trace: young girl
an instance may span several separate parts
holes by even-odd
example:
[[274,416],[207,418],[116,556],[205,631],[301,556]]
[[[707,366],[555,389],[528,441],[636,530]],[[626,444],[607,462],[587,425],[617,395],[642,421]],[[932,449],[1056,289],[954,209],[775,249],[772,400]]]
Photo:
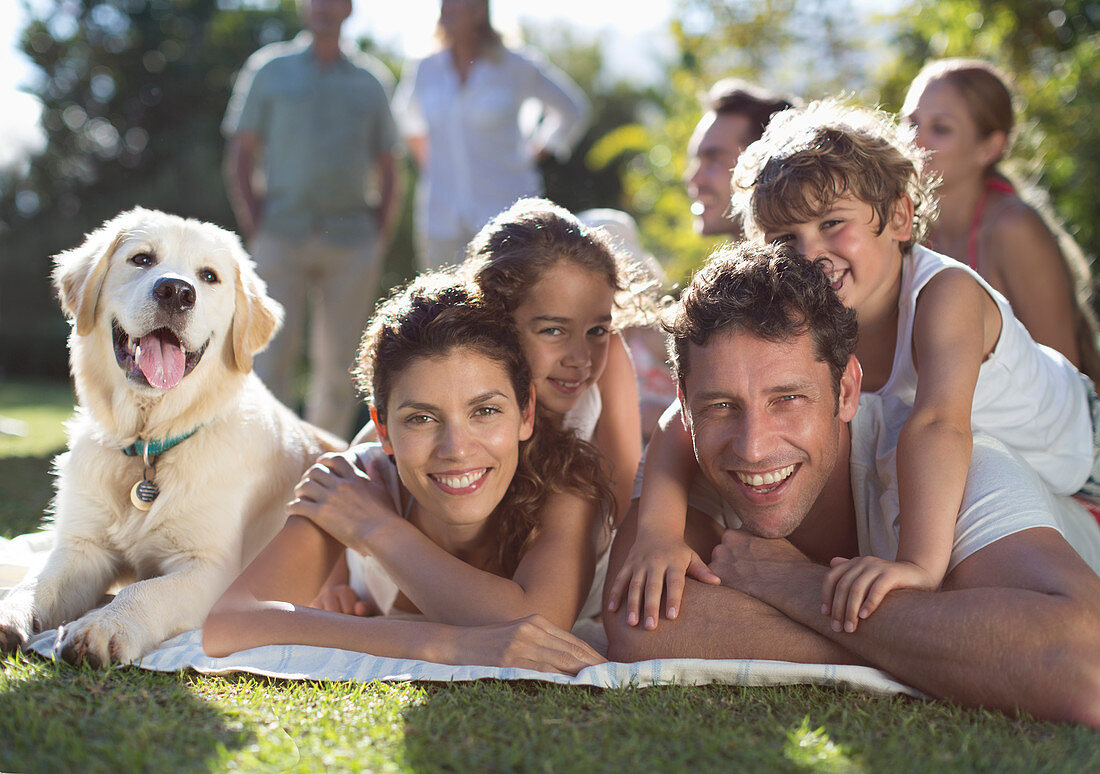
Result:
[[[930,194],[920,175],[921,158],[909,139],[883,114],[824,101],[774,118],[763,138],[744,152],[733,175],[745,195],[740,207],[751,230],[825,264],[841,300],[856,311],[861,332],[856,354],[864,370],[863,389],[902,399],[913,408],[898,438],[899,548],[896,563],[868,557],[834,559],[822,593],[823,611],[833,617],[833,628],[853,631],[894,587],[937,589],[950,566],[950,554],[973,442],[972,426],[994,435],[1024,457],[1056,493],[1073,494],[1090,480],[1096,454],[1090,406],[1097,402],[1088,383],[1061,354],[1033,342],[1003,297],[967,267],[915,244],[930,209]],[[717,581],[682,540],[683,523],[667,516],[685,513],[685,438],[655,439],[648,458],[654,461],[653,481],[643,488],[637,540],[610,593],[609,604],[615,610],[628,590],[628,622],[636,624],[643,591],[647,628],[655,627],[662,585],[669,584],[667,617],[674,618],[685,571],[711,583]],[[800,473],[797,465],[741,481],[756,496],[782,496],[785,480]]]
[[[265,644],[292,643],[332,646],[386,656],[574,672],[601,659],[587,645],[567,634],[588,591],[600,542],[606,542],[612,498],[595,451],[550,421],[536,422],[530,372],[511,324],[472,284],[426,275],[379,308],[365,334],[360,356],[359,386],[368,394],[380,441],[321,458],[298,485],[287,524],[215,605],[204,627],[204,650],[215,656]],[[383,576],[390,588],[356,588],[371,614],[391,611],[422,614],[416,621],[350,616],[306,606],[347,546],[372,565],[360,577]]]
[[931,228],[929,247],[966,263],[1009,300],[1015,314],[1036,341],[1056,349],[1094,380],[1100,376],[1100,361],[1095,348],[1095,321],[1091,313],[1088,268],[1079,248],[1064,231],[1056,237],[1043,215],[1021,199],[1014,185],[998,166],[1010,146],[1014,124],[1012,98],[1004,74],[987,62],[970,59],[946,59],[928,63],[911,84],[901,114],[916,129],[916,144],[928,152],[925,172],[939,177],[939,212]]
[[619,519],[629,506],[634,477],[641,457],[641,430],[638,390],[632,363],[618,328],[644,316],[650,304],[648,284],[640,268],[620,258],[604,232],[587,227],[566,210],[545,199],[522,199],[489,222],[470,244],[469,257],[460,270],[475,281],[488,298],[502,305],[512,315],[531,369],[537,403],[576,432],[579,437],[591,441],[609,462]]

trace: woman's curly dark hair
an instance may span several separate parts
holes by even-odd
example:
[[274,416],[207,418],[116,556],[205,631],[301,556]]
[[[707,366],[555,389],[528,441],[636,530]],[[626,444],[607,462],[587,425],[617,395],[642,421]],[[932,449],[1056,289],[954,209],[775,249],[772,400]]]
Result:
[[[394,381],[410,364],[421,358],[443,357],[458,349],[478,354],[500,364],[507,372],[520,409],[532,405],[531,373],[509,314],[487,299],[475,284],[441,273],[425,273],[380,304],[364,333],[354,373],[357,385],[384,423]],[[532,437],[520,443],[517,469],[503,499],[491,516],[495,527],[497,550],[491,570],[510,577],[539,527],[539,515],[550,494],[567,491],[597,504],[608,524],[615,508],[607,468],[598,451],[550,418],[537,414]]]

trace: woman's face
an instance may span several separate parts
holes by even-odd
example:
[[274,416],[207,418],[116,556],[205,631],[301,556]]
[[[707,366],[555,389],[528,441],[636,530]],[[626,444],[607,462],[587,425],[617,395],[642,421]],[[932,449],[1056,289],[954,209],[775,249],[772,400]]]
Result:
[[931,80],[919,91],[909,90],[902,112],[904,119],[916,128],[916,143],[930,153],[926,166],[926,172],[935,172],[941,177],[944,187],[949,187],[959,181],[981,178],[1000,153],[1000,147],[993,147],[999,142],[1003,143],[1003,135],[998,133],[982,138],[961,93],[951,83],[941,80]]
[[562,415],[577,404],[585,390],[593,386],[603,373],[607,360],[614,290],[604,275],[563,259],[548,269],[529,291],[525,300],[513,313],[526,358],[531,369],[538,405]]
[[487,0],[442,0],[441,4],[439,24],[452,41],[457,38],[474,38],[488,21],[488,5]]
[[418,358],[405,367],[393,382],[385,424],[379,424],[379,438],[386,453],[393,454],[400,477],[426,518],[438,519],[444,527],[473,531],[482,526],[504,496],[517,467],[519,442],[532,436],[534,407],[518,405],[510,377],[502,364],[470,349],[455,349],[443,356]]

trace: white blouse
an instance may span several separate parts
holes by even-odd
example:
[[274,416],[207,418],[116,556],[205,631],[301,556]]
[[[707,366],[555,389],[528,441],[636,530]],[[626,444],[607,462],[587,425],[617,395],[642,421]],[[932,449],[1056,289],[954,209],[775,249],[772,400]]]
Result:
[[454,239],[479,230],[485,223],[520,197],[541,194],[541,181],[534,155],[543,148],[563,159],[583,133],[590,107],[583,93],[564,73],[534,53],[503,48],[496,57],[482,57],[474,61],[465,83],[461,82],[449,50],[441,51],[411,65],[398,86],[393,103],[395,118],[404,137],[427,137],[427,162],[420,172],[416,203],[417,229],[433,239]]

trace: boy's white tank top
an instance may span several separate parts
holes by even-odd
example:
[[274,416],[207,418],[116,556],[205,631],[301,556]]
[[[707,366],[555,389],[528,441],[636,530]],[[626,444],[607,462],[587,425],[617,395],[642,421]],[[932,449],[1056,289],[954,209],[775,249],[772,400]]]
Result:
[[1077,492],[1088,478],[1093,464],[1093,435],[1086,381],[1064,356],[1048,347],[1036,343],[1014,315],[1008,301],[973,270],[959,262],[917,244],[903,262],[897,336],[893,365],[888,382],[874,394],[897,397],[911,406],[915,398],[918,376],[912,353],[914,315],[918,296],[930,279],[947,268],[962,270],[972,276],[996,303],[1002,318],[1001,334],[992,353],[981,365],[974,395],[971,428],[987,432],[1019,453],[1055,493],[1067,495]]

